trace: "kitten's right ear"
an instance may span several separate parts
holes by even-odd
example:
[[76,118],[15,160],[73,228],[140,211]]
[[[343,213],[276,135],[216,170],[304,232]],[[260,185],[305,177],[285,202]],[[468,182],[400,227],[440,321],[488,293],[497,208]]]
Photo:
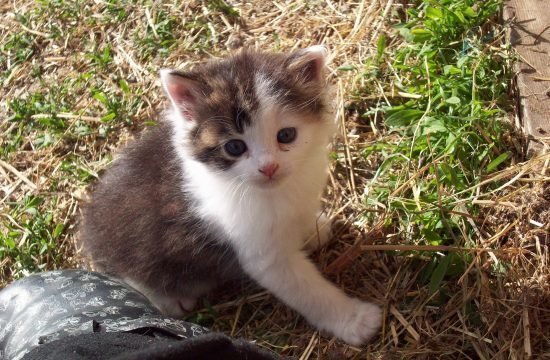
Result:
[[201,96],[201,84],[196,80],[192,79],[184,74],[174,70],[166,69],[162,69],[160,73],[161,82],[164,89],[174,108],[185,120],[192,121],[196,120],[197,105]]
[[324,73],[328,55],[328,51],[326,47],[322,45],[315,45],[295,52],[290,55],[288,62],[287,69],[297,75],[298,78],[303,85],[311,82],[322,82],[324,78]]

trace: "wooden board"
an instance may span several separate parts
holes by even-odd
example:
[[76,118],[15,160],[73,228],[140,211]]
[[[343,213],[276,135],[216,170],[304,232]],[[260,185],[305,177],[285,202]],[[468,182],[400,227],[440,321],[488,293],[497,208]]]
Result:
[[548,151],[550,143],[550,0],[507,0],[504,9],[505,20],[511,21],[512,25],[510,36],[511,43],[519,56],[519,60],[516,69],[518,73],[517,81],[519,93],[520,117],[526,134],[530,137],[529,148],[532,152]]

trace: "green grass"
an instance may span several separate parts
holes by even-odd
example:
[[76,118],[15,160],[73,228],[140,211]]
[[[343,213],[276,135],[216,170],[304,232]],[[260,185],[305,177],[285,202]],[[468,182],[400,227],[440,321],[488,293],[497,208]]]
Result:
[[145,34],[136,34],[134,37],[134,41],[139,45],[140,59],[145,60],[150,59],[153,55],[158,55],[165,58],[169,53],[171,48],[176,44],[175,29],[178,23],[178,18],[163,11],[158,11],[154,19],[152,19],[152,25],[148,26],[145,31]]
[[[365,206],[372,208],[384,204],[387,224],[408,243],[427,245],[450,245],[460,247],[479,247],[478,227],[484,226],[477,219],[481,209],[471,203],[479,194],[495,188],[500,184],[492,183],[479,189],[477,185],[510,161],[512,156],[507,138],[508,126],[503,120],[510,109],[510,101],[507,91],[512,74],[510,52],[507,45],[502,45],[503,28],[491,21],[497,16],[502,1],[445,0],[441,1],[424,0],[408,10],[406,21],[396,26],[396,30],[405,41],[398,50],[387,48],[388,39],[382,35],[378,41],[377,56],[365,64],[361,76],[369,84],[380,84],[386,92],[396,96],[373,102],[363,116],[366,120],[373,122],[376,115],[383,114],[387,131],[380,140],[365,147],[362,152],[363,157],[381,159],[379,167],[367,186],[364,198]],[[444,280],[460,276],[472,258],[467,254],[440,254],[432,252],[420,254],[432,258],[420,281],[429,284],[430,291],[440,290]],[[366,87],[360,92],[366,96],[378,89]]]
[[[45,199],[35,196],[27,196],[19,202],[8,204],[10,213],[3,216],[8,219],[4,223],[6,233],[0,234],[0,258],[7,259],[11,262],[11,276],[17,278],[27,275],[31,272],[42,270],[61,261],[57,241],[64,230],[64,224],[54,220],[54,210],[40,211]],[[56,199],[49,199],[55,203]]]

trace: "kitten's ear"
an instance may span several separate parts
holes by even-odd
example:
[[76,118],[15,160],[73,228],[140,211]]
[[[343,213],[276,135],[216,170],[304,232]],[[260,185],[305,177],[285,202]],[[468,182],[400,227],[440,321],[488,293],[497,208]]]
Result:
[[201,84],[197,81],[182,73],[168,69],[164,69],[160,71],[160,76],[162,85],[175,110],[186,120],[191,121],[195,121],[197,106],[201,97]]
[[328,55],[328,51],[325,46],[320,45],[316,45],[298,51],[290,55],[288,62],[287,69],[296,74],[301,81],[305,83],[310,82],[320,82],[324,81],[324,71]]

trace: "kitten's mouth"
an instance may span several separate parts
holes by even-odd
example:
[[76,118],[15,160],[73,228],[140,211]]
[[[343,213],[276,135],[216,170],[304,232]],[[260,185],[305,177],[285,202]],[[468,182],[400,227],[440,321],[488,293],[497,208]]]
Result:
[[264,177],[255,182],[259,188],[266,189],[272,189],[277,187],[283,182],[284,178],[284,176],[275,176],[277,177],[270,178]]

